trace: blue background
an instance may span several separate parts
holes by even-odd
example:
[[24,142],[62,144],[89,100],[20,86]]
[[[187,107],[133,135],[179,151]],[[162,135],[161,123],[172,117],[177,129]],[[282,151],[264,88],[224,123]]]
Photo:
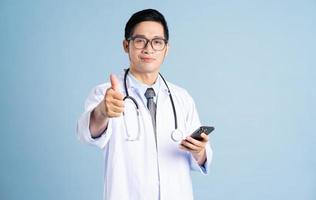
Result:
[[1,0],[0,5],[0,87],[1,91],[0,200],[27,199],[63,200],[84,199],[102,199],[103,187],[103,159],[101,150],[80,143],[75,136],[76,121],[83,110],[84,101],[92,87],[109,79],[110,72],[120,74],[122,68],[128,66],[128,59],[122,48],[124,25],[133,12],[146,8],[156,8],[164,14],[169,24],[171,49],[161,71],[167,79],[187,89],[195,99],[202,123],[216,126],[216,130],[211,137],[215,155],[210,176],[192,173],[196,199],[240,200],[251,199],[261,200],[297,199],[316,200],[316,138],[315,134],[316,104],[316,58],[316,0],[262,1],[245,0],[237,1],[139,1],[103,1],[95,0],[45,1],[39,0],[27,1]]

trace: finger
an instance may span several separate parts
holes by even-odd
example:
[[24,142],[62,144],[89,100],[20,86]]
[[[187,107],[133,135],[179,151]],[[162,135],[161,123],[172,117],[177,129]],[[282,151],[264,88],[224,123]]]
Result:
[[120,117],[122,113],[123,112],[115,112],[111,110],[108,111],[108,116],[111,118],[116,117]]
[[109,100],[111,99],[115,99],[123,101],[124,97],[124,96],[121,92],[117,91],[113,90],[115,89],[109,88],[106,90],[105,97],[106,98]]
[[123,106],[124,104],[123,98],[121,98],[122,96],[119,92],[115,92],[113,89],[109,89],[111,90],[108,90],[104,98],[105,101],[107,105],[110,105],[115,104],[117,106]]
[[115,99],[122,100],[122,102],[124,97],[123,94],[121,92],[113,90],[113,92],[111,92],[112,97]]
[[203,133],[202,132],[201,137],[204,139],[201,141],[205,142],[208,142],[209,139],[207,134]]
[[195,153],[200,151],[194,150],[188,147],[181,144],[179,146],[180,149],[191,152],[191,153]]
[[181,145],[182,145],[187,148],[194,151],[200,151],[202,148],[203,147],[197,146],[185,140],[182,140]]
[[124,107],[120,107],[112,105],[112,106],[109,107],[108,111],[114,112],[117,113],[122,113],[124,111]]
[[109,88],[106,90],[106,94],[104,95],[111,96],[114,98],[121,99],[122,101],[124,97],[123,94],[119,91],[117,91],[110,87],[111,88]]
[[124,101],[122,100],[112,99],[111,101],[112,105],[119,107],[124,108]]
[[106,109],[106,114],[107,112],[108,116],[113,117],[117,117],[121,116],[121,115],[124,111],[124,109],[116,107],[113,107]]
[[202,142],[193,138],[189,136],[185,138],[187,139],[184,139],[191,143],[195,145],[195,146],[204,147],[205,146],[204,142]]
[[179,144],[179,149],[187,151],[191,151],[191,150],[181,144]]
[[111,74],[110,76],[111,88],[116,91],[119,91],[119,82],[115,74]]

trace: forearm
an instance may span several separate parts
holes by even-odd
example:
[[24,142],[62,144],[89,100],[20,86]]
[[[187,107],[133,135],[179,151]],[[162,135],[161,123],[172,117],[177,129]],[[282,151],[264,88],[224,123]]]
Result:
[[107,127],[109,119],[106,115],[102,110],[104,110],[104,105],[102,101],[91,113],[90,118],[90,122],[89,127],[91,135],[92,138],[96,138],[101,136],[101,135]]

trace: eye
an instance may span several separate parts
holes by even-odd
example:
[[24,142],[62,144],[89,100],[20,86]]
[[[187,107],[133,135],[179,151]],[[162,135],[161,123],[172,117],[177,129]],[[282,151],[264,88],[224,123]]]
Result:
[[164,44],[164,40],[160,39],[154,39],[153,42],[154,45],[163,45]]
[[135,38],[134,41],[134,43],[139,44],[141,44],[146,43],[145,39],[141,38]]

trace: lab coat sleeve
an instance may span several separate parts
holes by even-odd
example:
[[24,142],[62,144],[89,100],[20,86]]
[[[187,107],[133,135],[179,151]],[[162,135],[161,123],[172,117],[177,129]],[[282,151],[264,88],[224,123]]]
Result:
[[[189,133],[191,133],[195,130],[201,125],[196,107],[194,101],[190,95],[188,93],[187,95],[187,99],[190,101],[185,101],[189,104],[186,107],[188,108],[187,113],[186,122],[187,120],[188,129]],[[199,171],[203,174],[207,175],[209,173],[209,169],[211,164],[213,153],[209,141],[206,145],[206,163],[205,161],[204,165],[200,166],[194,158],[191,153],[188,153],[188,155],[190,162],[190,166],[191,170],[195,171]]]
[[199,171],[203,174],[205,175],[209,174],[209,169],[211,164],[213,153],[209,143],[209,141],[206,145],[206,161],[201,167],[194,158],[190,152],[190,164],[191,170],[195,171]]
[[102,149],[103,149],[109,140],[110,137],[112,132],[112,120],[109,120],[107,128],[104,132],[99,138],[93,138],[91,137],[91,133],[89,127],[90,121],[90,117],[91,113],[96,106],[103,100],[106,88],[110,86],[108,84],[104,84],[102,85],[96,86],[90,93],[88,97],[85,102],[85,110],[81,116],[80,117],[77,123],[77,128],[76,130],[78,139],[83,142],[92,145],[94,145]]

